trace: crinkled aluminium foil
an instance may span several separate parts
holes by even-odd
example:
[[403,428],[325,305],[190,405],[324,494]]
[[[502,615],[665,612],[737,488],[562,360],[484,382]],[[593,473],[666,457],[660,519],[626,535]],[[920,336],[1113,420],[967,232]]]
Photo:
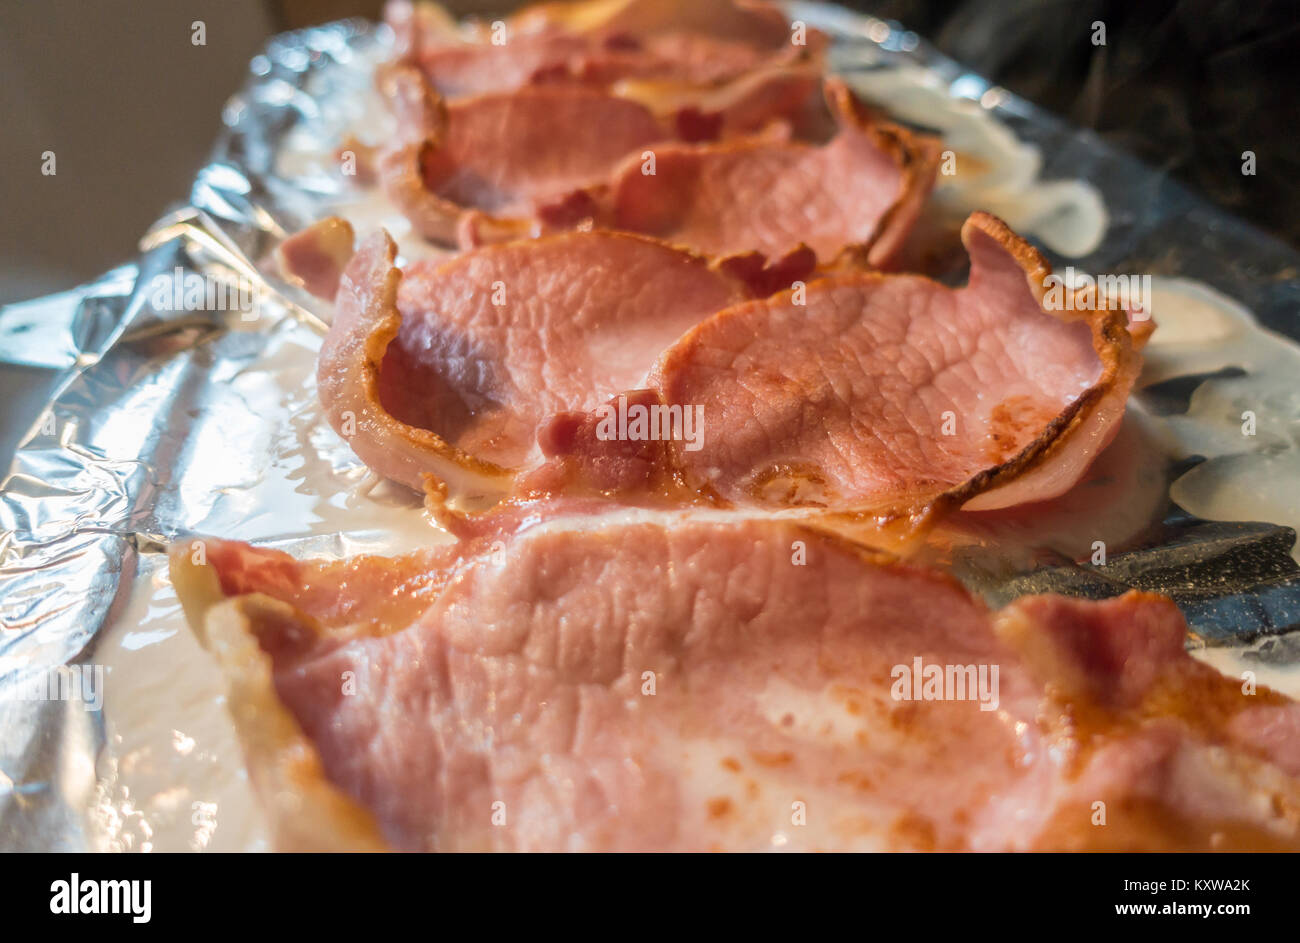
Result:
[[[52,666],[93,662],[96,645],[121,614],[136,583],[153,570],[170,538],[196,532],[291,543],[322,538],[349,506],[327,494],[334,518],[311,503],[312,481],[331,481],[339,494],[357,481],[358,463],[328,429],[300,423],[315,395],[309,384],[296,393],[258,378],[288,362],[306,378],[322,328],[304,296],[276,276],[267,259],[282,236],[317,218],[339,195],[340,182],[326,176],[285,178],[276,159],[285,142],[333,108],[339,93],[367,85],[371,65],[391,41],[384,28],[348,21],[278,37],[252,62],[248,84],[224,109],[225,130],[184,206],[160,221],[142,243],[142,257],[78,289],[0,310],[0,361],[63,370],[54,399],[19,449],[0,501],[0,849],[78,849],[94,847],[83,812],[95,799],[106,733],[102,714],[69,700],[23,700],[13,692]],[[1208,205],[1139,163],[1003,92],[987,107],[1020,138],[1042,149],[1044,178],[1089,180],[1100,190],[1111,222],[1097,249],[1070,261],[1084,270],[1105,271],[1122,264],[1149,271],[1193,274],[1249,307],[1266,327],[1299,338],[1296,253]],[[795,14],[835,35],[834,64],[842,71],[873,68],[884,61],[918,64],[958,95],[989,87],[896,26],[817,4],[793,4]],[[174,311],[158,305],[158,286],[195,274],[211,282],[253,285],[256,317],[237,311]],[[324,137],[305,143],[327,153],[337,142]],[[294,484],[281,494],[265,483],[273,479]],[[357,524],[383,529],[382,519]]]

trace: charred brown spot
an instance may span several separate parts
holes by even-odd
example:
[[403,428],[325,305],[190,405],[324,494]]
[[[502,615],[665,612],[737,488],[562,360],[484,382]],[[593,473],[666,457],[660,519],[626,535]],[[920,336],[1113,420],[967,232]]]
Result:
[[891,836],[898,845],[922,851],[934,851],[937,846],[936,830],[932,821],[913,811],[909,811],[902,814],[892,825],[890,831]]
[[723,797],[719,797],[708,800],[707,807],[708,814],[711,819],[717,819],[727,817],[733,810],[733,804],[730,798]]
[[874,787],[874,782],[865,772],[861,771],[850,770],[840,774],[836,779],[840,784],[845,785],[860,791],[871,791]]
[[1187,816],[1157,800],[1130,796],[1106,801],[1106,825],[1093,824],[1095,813],[1091,804],[1071,804],[1060,809],[1043,828],[1032,850],[1078,852],[1230,852],[1234,851],[1277,852],[1300,850],[1296,839],[1260,826],[1235,821]]
[[820,466],[809,462],[777,462],[755,473],[750,480],[747,490],[756,502],[771,506],[786,507],[799,506],[824,507],[832,503],[834,497],[825,472]]
[[757,751],[751,751],[751,757],[760,765],[770,767],[777,767],[786,766],[792,763],[794,758],[792,753],[788,751],[771,752]]
[[995,406],[990,413],[988,439],[986,454],[991,461],[997,464],[1005,462],[1022,448],[1025,442],[1031,439],[1056,418],[1057,411],[1027,396],[1012,396]]

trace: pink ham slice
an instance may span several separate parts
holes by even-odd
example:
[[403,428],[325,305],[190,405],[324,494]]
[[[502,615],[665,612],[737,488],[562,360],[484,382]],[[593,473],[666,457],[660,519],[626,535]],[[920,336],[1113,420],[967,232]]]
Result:
[[1207,850],[1300,849],[1300,706],[1262,688],[1253,694],[1183,652],[1186,624],[1168,599],[1135,593],[1103,604],[1031,597],[993,615],[949,578],[888,560],[825,533],[772,520],[650,519],[548,520],[479,553],[316,564],[212,540],[201,562],[189,543],[172,554],[172,576],[194,626],[229,678],[230,702],[252,775],[282,848],[545,851],[858,850]]
[[[520,10],[513,19],[518,28],[525,32],[550,28],[624,38],[641,42],[671,44],[683,37],[708,38],[744,46],[757,50],[775,50],[791,45],[794,34],[787,16],[774,4],[765,0],[719,0],[705,4],[694,0],[582,0],[578,2],[535,3]],[[806,36],[813,37],[816,31],[804,30]]]
[[639,83],[620,95],[571,85],[544,85],[445,102],[414,67],[398,65],[383,70],[381,84],[397,120],[398,135],[380,156],[377,169],[386,193],[425,239],[464,248],[586,226],[601,213],[599,198],[625,158],[642,159],[662,142],[732,137],[772,126],[778,134],[816,126],[815,96],[820,81],[815,67],[780,68],[753,73],[724,88],[702,92],[661,83]]
[[671,444],[688,480],[712,487],[728,502],[866,509],[953,506],[987,509],[1052,498],[1072,486],[1113,436],[1141,361],[1138,350],[1152,328],[1149,322],[1128,330],[1126,311],[1046,311],[1041,302],[1050,268],[1039,254],[994,217],[977,212],[961,231],[972,262],[969,284],[956,291],[919,276],[837,275],[810,284],[802,296],[791,291],[725,311],[692,330],[663,355],[650,381],[667,405],[702,405],[711,433],[696,452]]
[[321,298],[332,299],[337,292],[345,267],[352,257],[355,237],[351,224],[337,217],[330,217],[309,226],[285,239],[277,249],[277,258],[282,274],[301,285],[309,293]]
[[[814,260],[829,265],[844,253],[880,269],[894,266],[933,184],[939,151],[938,141],[872,117],[840,80],[830,80],[825,86],[826,99],[839,128],[831,141],[821,145],[789,139],[789,125],[776,125],[777,132],[708,144],[664,143],[632,152],[610,174],[608,184],[589,188],[578,211],[540,221],[521,220],[504,226],[489,220],[473,221],[460,231],[463,246],[523,236],[544,226],[596,225],[654,236],[716,259],[753,254],[775,262],[808,251]],[[741,114],[749,98],[741,94],[733,103],[734,114]]]
[[939,141],[874,118],[839,79],[826,82],[826,98],[839,130],[830,142],[819,146],[799,141],[761,140],[750,143],[672,144],[655,147],[653,173],[644,157],[629,158],[614,176],[604,219],[613,227],[653,235],[715,257],[756,250],[769,258],[780,258],[802,244],[809,246],[823,263],[831,263],[846,247],[876,268],[892,268],[933,184],[939,153]]
[[[847,519],[867,519],[907,536],[959,506],[978,511],[1042,501],[1062,494],[1078,481],[1116,432],[1152,323],[1128,323],[1129,313],[1103,305],[1095,310],[1050,311],[1042,307],[1048,263],[995,217],[975,213],[962,230],[973,263],[968,286],[955,290],[918,276],[845,273],[723,311],[692,329],[664,353],[642,389],[623,398],[629,407],[698,412],[705,430],[697,442],[610,442],[597,413],[555,416],[542,430],[547,462],[521,479],[517,493],[533,496],[597,491],[629,498],[647,480],[679,480],[682,496],[710,495],[724,505],[811,509]],[[651,476],[646,466],[667,465]]]
[[[782,508],[924,525],[955,508],[990,509],[1045,500],[1068,491],[1115,434],[1151,327],[1114,308],[1052,312],[1041,307],[1049,268],[1040,255],[993,216],[974,214],[962,230],[973,263],[969,285],[955,291],[919,276],[841,273],[769,298],[726,307],[742,290],[717,269],[652,241],[606,233],[578,234],[479,250],[443,267],[416,265],[400,298],[386,237],[375,237],[350,265],[320,362],[320,394],[330,419],[370,468],[415,488],[432,488],[463,508],[480,499],[602,494],[630,503],[694,502]],[[695,411],[704,421],[698,442],[611,440],[596,408],[621,399],[627,405]]]
[[640,102],[659,116],[671,119],[678,139],[688,142],[731,139],[767,131],[775,125],[784,125],[794,136],[807,140],[819,139],[827,134],[827,117],[821,104],[822,70],[818,64],[778,64],[753,70],[717,86],[702,88],[689,82],[666,80],[624,80],[613,86],[612,91],[619,96]]
[[814,31],[794,32],[783,14],[772,5],[759,2],[698,2],[694,0],[623,0],[619,2],[595,2],[534,5],[495,26],[486,23],[459,29],[448,14],[422,4],[390,3],[385,16],[396,35],[399,57],[417,64],[443,95],[458,96],[513,90],[535,81],[562,81],[604,86],[625,78],[685,81],[704,86],[720,82],[760,67],[819,56],[825,39]]
[[383,80],[397,117],[401,137],[380,159],[379,171],[386,193],[427,240],[455,245],[461,228],[473,217],[525,217],[516,223],[497,222],[517,236],[538,235],[542,225],[531,221],[572,192],[605,181],[626,155],[671,135],[642,103],[601,92],[565,86],[533,88],[480,96],[448,104],[441,101],[418,72],[406,66],[388,70]]
[[318,360],[319,395],[330,421],[371,469],[418,490],[430,486],[464,500],[501,496],[510,490],[515,469],[540,463],[535,429],[551,414],[593,408],[621,390],[639,383],[659,352],[701,319],[746,297],[743,285],[697,258],[644,238],[616,233],[572,233],[479,250],[445,263],[416,263],[403,275],[394,265],[395,247],[381,232],[365,241],[347,268],[336,301],[336,314]]

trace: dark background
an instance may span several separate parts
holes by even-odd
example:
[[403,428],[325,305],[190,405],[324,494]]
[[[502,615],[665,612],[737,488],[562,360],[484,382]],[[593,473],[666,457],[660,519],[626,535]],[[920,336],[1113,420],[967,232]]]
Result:
[[[243,83],[249,61],[274,32],[353,15],[378,18],[382,0],[0,0],[0,305],[77,285],[134,256],[138,238],[169,205],[184,198],[218,131],[222,105]],[[844,4],[900,23],[933,41],[946,54],[1021,96],[1107,139],[1300,249],[1300,165],[1296,131],[1300,121],[1300,1],[1258,0],[1242,3],[1207,0],[849,0]],[[0,373],[0,466],[48,394],[49,372],[8,368]],[[507,0],[449,0],[458,12],[493,13],[515,5]],[[40,175],[41,153],[56,151],[58,175]],[[205,22],[207,45],[194,47],[190,32],[196,19]],[[1241,152],[1256,153],[1257,175],[1243,177]],[[1106,46],[1092,45],[1094,21],[1106,24]]]
[[[1300,249],[1300,2],[1181,0],[989,0],[943,3],[912,0],[847,3],[885,19],[897,19],[936,44],[945,54],[1077,126],[1095,129],[1111,143],[1138,156],[1151,166],[1169,173],[1216,202]],[[1248,149],[1256,154],[1257,176],[1243,176],[1241,154]],[[1106,46],[1091,45],[1092,24],[1098,20],[1106,25]]]

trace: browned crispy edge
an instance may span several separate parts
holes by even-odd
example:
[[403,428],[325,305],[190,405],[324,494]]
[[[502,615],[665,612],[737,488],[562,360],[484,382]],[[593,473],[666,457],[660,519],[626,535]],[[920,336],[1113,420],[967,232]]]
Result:
[[[393,417],[383,405],[379,393],[379,375],[387,348],[400,330],[402,316],[397,305],[397,296],[403,272],[396,266],[396,246],[386,232],[381,231],[388,269],[378,302],[385,313],[374,322],[364,337],[362,370],[363,374],[364,397],[376,420],[383,423],[395,434],[417,449],[427,452],[431,456],[453,463],[469,473],[485,477],[507,479],[514,475],[512,471],[478,458],[443,439],[434,431],[409,425]],[[445,265],[453,265],[463,261],[462,257],[450,261]],[[367,286],[360,286],[362,292]]]
[[[1094,349],[1103,368],[1098,380],[1071,403],[1030,443],[1008,461],[988,469],[940,496],[939,500],[945,510],[958,508],[976,495],[1021,475],[1051,459],[1111,389],[1125,367],[1140,368],[1141,355],[1129,330],[1127,312],[1108,301],[1104,304],[1076,306],[1091,329]],[[963,227],[977,227],[1002,245],[1022,267],[1038,300],[1046,290],[1045,279],[1053,273],[1050,264],[1040,251],[1017,234],[1002,219],[980,210],[971,215]]]
[[274,686],[271,657],[260,648],[254,626],[260,617],[293,621],[312,631],[320,631],[310,617],[286,603],[258,593],[228,598],[223,595],[215,568],[209,563],[195,563],[190,545],[177,544],[169,552],[170,575],[188,621],[197,638],[217,661],[227,684],[227,702],[254,786],[267,814],[278,851],[330,852],[391,850],[372,814],[327,779],[319,752],[281,700]]
[[[400,330],[402,315],[396,301],[402,273],[395,265],[396,247],[389,236],[383,233],[389,270],[380,297],[380,303],[386,314],[373,322],[364,339],[363,383],[365,400],[375,419],[412,446],[427,453],[431,459],[446,461],[473,475],[510,481],[521,470],[503,467],[474,455],[445,440],[433,430],[412,426],[397,419],[384,407],[379,394],[379,375],[387,348]],[[734,286],[737,298],[746,297],[748,286],[713,265],[703,256],[673,247],[651,237],[617,231],[602,231],[597,234],[600,238],[639,242],[670,252],[674,252],[707,266]],[[448,493],[447,485],[436,472],[429,471],[424,475],[423,492],[438,506],[454,496]],[[518,242],[537,247],[553,241],[588,239],[592,234],[580,232],[563,232]],[[474,256],[463,254],[439,264],[433,273],[434,279],[455,267],[468,264]],[[504,243],[497,246],[489,246],[476,251],[491,252],[515,247],[515,243]]]
[[[946,515],[977,495],[1027,472],[1049,459],[1108,392],[1125,366],[1140,367],[1140,355],[1127,326],[1127,313],[1115,306],[1096,305],[1094,310],[1079,309],[1092,331],[1093,345],[1103,368],[1100,378],[1071,403],[1028,445],[1006,462],[985,470],[963,483],[912,505],[837,509],[809,508],[807,518],[853,529],[865,525],[881,533],[892,533],[891,545],[907,546]],[[969,229],[978,229],[992,237],[1009,252],[1025,272],[1035,296],[1040,300],[1052,268],[1043,255],[998,217],[978,210],[963,224],[963,240]],[[895,277],[926,278],[912,273],[895,275],[867,270],[861,276],[881,280]],[[787,289],[767,297],[766,303],[779,304],[792,296],[795,289]],[[745,310],[747,304],[716,313],[713,318],[735,317]],[[809,289],[825,278],[809,281]],[[1055,316],[1044,310],[1044,317]]]
[[[226,596],[214,564],[194,560],[194,542],[181,540],[171,546],[168,556],[170,578],[192,632],[216,661],[227,685],[227,703],[255,791],[268,819],[276,851],[313,852],[376,852],[393,850],[372,813],[329,780],[317,748],[282,701],[274,685],[272,657],[261,648],[256,628],[259,619],[292,624],[315,638],[327,634],[317,620],[288,603],[259,592]],[[787,528],[792,536],[820,539],[871,566],[921,575],[962,594],[983,610],[989,610],[951,575],[905,562],[893,554],[861,544],[836,532],[793,521],[770,519],[773,525]]]

